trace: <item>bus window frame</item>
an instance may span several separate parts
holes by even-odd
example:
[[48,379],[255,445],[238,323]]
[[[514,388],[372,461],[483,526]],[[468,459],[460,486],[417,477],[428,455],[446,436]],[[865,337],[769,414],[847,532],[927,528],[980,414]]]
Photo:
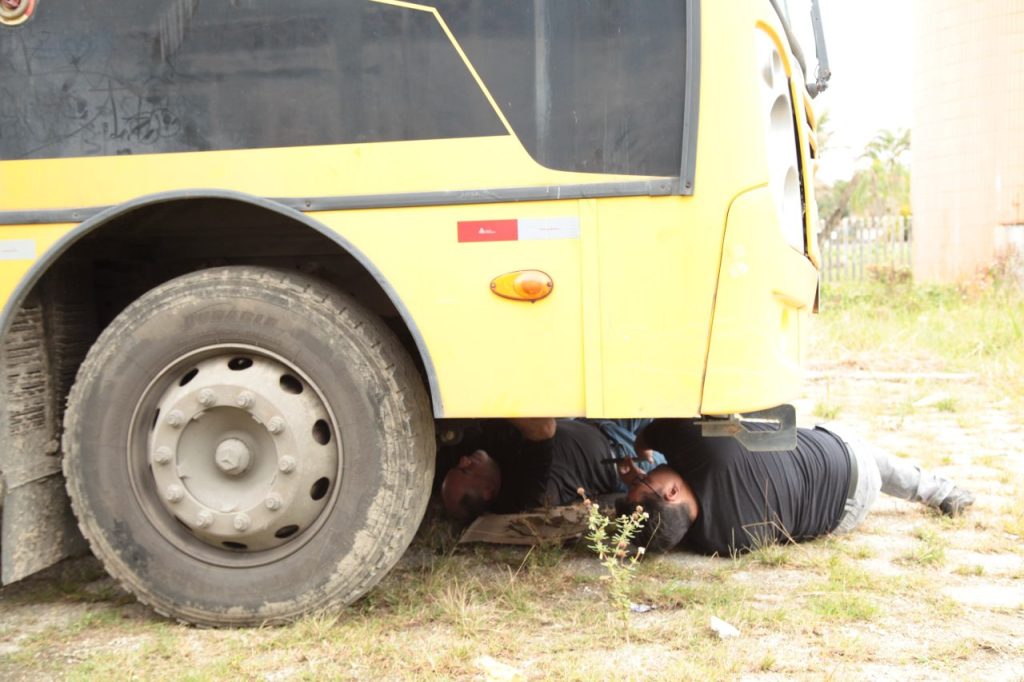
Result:
[[701,37],[700,23],[700,10],[701,0],[686,0],[686,13],[685,50],[686,58],[684,78],[684,97],[681,163],[677,189],[672,193],[687,196],[692,195],[694,191],[696,168],[696,152],[699,109]]
[[[539,201],[559,199],[607,198],[645,196],[692,196],[695,190],[696,154],[699,123],[700,60],[701,50],[700,0],[685,0],[686,19],[684,52],[686,56],[684,77],[681,163],[678,176],[638,176],[637,180],[543,186],[479,188],[411,193],[389,193],[370,195],[315,196],[298,198],[280,197],[262,197],[277,204],[303,212],[451,205]],[[50,209],[0,211],[0,225],[52,224],[66,222],[80,223],[113,208],[109,205]],[[777,0],[770,0],[775,7]]]

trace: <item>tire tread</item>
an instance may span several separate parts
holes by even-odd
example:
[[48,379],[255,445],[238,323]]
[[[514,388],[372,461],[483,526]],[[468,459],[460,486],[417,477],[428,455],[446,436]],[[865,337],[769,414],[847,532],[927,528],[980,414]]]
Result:
[[[411,541],[427,503],[433,471],[433,427],[429,399],[417,369],[386,325],[349,297],[320,281],[299,273],[244,266],[230,266],[192,273],[163,284],[134,302],[102,332],[82,364],[68,398],[64,422],[63,465],[66,487],[79,528],[93,551],[113,578],[142,602],[163,616],[196,625],[211,627],[272,624],[293,620],[311,609],[326,609],[350,603],[374,587],[397,561]],[[105,533],[93,517],[81,485],[80,468],[85,464],[73,438],[79,430],[86,388],[98,380],[109,356],[125,350],[119,347],[131,333],[131,320],[146,317],[175,296],[184,296],[225,281],[293,297],[320,316],[328,316],[345,327],[352,340],[366,351],[379,390],[392,397],[393,409],[382,409],[381,418],[390,422],[383,432],[391,448],[409,452],[411,460],[398,467],[397,480],[383,480],[387,499],[382,509],[368,515],[368,529],[375,540],[371,550],[374,560],[363,565],[371,567],[344,581],[334,593],[312,605],[297,603],[295,610],[268,614],[264,617],[219,617],[171,608],[121,564],[105,544]]]

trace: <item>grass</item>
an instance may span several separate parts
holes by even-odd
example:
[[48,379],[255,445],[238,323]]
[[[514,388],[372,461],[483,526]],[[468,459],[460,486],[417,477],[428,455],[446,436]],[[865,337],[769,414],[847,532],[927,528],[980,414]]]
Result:
[[842,406],[831,402],[827,400],[816,402],[812,410],[812,413],[826,421],[835,421],[842,411]]
[[868,596],[856,594],[827,592],[822,594],[818,594],[810,596],[810,611],[814,614],[833,622],[865,621],[874,619],[879,613],[880,609],[875,600]]
[[836,419],[842,411],[842,405],[838,404],[832,398],[831,383],[827,377],[824,386],[825,391],[823,399],[817,401],[812,409],[812,413],[825,421],[832,421]]
[[759,546],[754,548],[747,557],[751,561],[770,567],[780,567],[794,564],[794,556],[797,551],[793,545],[773,542],[771,543],[763,543]]
[[[198,630],[162,620],[123,594],[91,559],[72,561],[0,592],[0,679],[180,679],[184,680],[285,679],[485,679],[505,674],[528,679],[731,679],[753,677],[833,679],[955,677],[1014,677],[1011,665],[1024,651],[1010,648],[1005,634],[1019,627],[1019,614],[973,606],[965,619],[964,608],[943,594],[946,585],[966,586],[996,580],[1024,582],[1024,569],[990,571],[967,555],[1024,553],[1024,476],[1020,469],[1024,381],[1023,297],[998,286],[980,290],[876,284],[825,288],[810,351],[811,362],[845,363],[893,372],[971,373],[973,380],[917,378],[883,381],[830,379],[807,387],[807,401],[819,418],[855,421],[899,455],[933,466],[947,467],[980,493],[976,509],[961,519],[945,519],[904,502],[888,502],[869,517],[862,532],[799,544],[767,543],[735,558],[709,559],[678,553],[644,558],[629,577],[628,600],[656,607],[648,613],[628,613],[629,642],[625,639],[622,611],[609,597],[604,570],[582,545],[512,548],[457,545],[452,527],[437,516],[428,517],[416,539],[416,548],[367,596],[349,607],[310,615],[286,627],[230,631]],[[713,615],[739,628],[741,637],[721,641],[707,625]],[[989,409],[1003,421],[979,422],[977,413]],[[952,442],[946,424],[958,425]]]
[[[1024,394],[1024,293],[1005,279],[994,278],[977,285],[951,286],[927,286],[908,283],[848,283],[823,286],[822,309],[830,319],[828,325],[819,325],[825,338],[817,345],[825,357],[839,358],[862,354],[898,358],[915,356],[935,371],[975,373],[1001,395],[1019,400]],[[935,406],[940,410],[955,411],[957,404],[952,398]]]
[[977,564],[970,565],[964,564],[956,567],[953,571],[956,575],[967,577],[980,577],[985,575],[985,569],[983,565]]
[[1004,508],[1004,520],[1002,525],[1002,529],[1005,533],[1015,536],[1019,539],[1024,539],[1024,489],[1021,488],[1019,480],[1012,499]]
[[948,543],[932,527],[920,527],[913,532],[918,541],[912,549],[900,555],[896,560],[903,563],[927,567],[944,565],[946,558],[945,550]]

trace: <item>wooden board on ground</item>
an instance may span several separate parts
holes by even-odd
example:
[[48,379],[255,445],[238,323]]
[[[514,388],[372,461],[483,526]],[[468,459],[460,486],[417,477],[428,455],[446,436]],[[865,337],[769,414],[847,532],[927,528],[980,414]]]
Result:
[[587,514],[582,505],[549,508],[526,513],[510,514],[486,514],[477,518],[462,534],[458,543],[483,542],[497,544],[534,545],[556,543],[580,537],[587,531]]

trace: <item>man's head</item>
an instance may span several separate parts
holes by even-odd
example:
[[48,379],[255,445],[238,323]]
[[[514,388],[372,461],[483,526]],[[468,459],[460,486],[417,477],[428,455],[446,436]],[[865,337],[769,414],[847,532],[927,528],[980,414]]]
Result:
[[630,514],[638,504],[648,513],[649,517],[635,540],[638,544],[646,547],[648,551],[666,551],[676,546],[682,539],[692,524],[693,518],[686,500],[685,483],[681,476],[673,469],[665,464],[654,469],[631,485],[625,497],[617,501],[616,507],[619,514]]
[[497,463],[483,450],[477,450],[470,454],[461,456],[456,464],[446,475],[442,484],[442,497],[447,513],[460,521],[469,522],[487,510],[496,497],[501,485],[501,471]]

